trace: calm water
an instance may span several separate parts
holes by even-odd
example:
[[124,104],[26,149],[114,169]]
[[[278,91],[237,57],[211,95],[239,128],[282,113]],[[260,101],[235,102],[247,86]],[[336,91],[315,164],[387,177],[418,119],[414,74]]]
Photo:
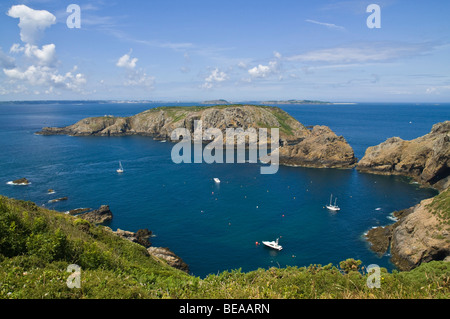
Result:
[[[259,175],[259,164],[173,164],[170,157],[172,143],[162,143],[147,137],[89,137],[41,136],[33,134],[45,126],[66,126],[86,117],[110,114],[119,116],[132,115],[149,108],[168,104],[113,104],[94,102],[50,103],[0,103],[0,194],[20,199],[32,200],[41,205],[60,211],[83,207],[97,208],[103,204],[109,205],[114,215],[110,228],[135,231],[140,228],[149,228],[157,236],[151,239],[154,246],[168,247],[185,260],[194,275],[201,276],[229,269],[241,268],[245,271],[275,266],[337,263],[347,258],[361,259],[365,265],[374,263],[392,270],[388,255],[380,258],[371,252],[362,236],[370,227],[392,223],[389,218],[392,211],[409,207],[436,194],[433,190],[420,188],[402,177],[361,174],[354,170],[320,169],[281,167],[276,175]],[[432,124],[450,119],[450,105],[376,104],[326,105],[280,106],[305,125],[326,124],[338,134],[344,136],[354,149],[357,157],[361,159],[366,148],[379,143],[392,136],[410,139],[429,133]],[[284,248],[280,253],[255,244],[264,240],[275,240],[278,236]],[[331,213],[324,208],[331,193],[338,197],[339,213]],[[32,184],[27,186],[11,186],[6,182],[22,177],[28,178]],[[49,204],[48,200],[68,195],[69,201]],[[115,173],[120,159],[126,171],[121,175]],[[216,185],[213,181],[214,176],[220,178],[222,184]],[[52,195],[46,194],[50,187],[57,192]]]

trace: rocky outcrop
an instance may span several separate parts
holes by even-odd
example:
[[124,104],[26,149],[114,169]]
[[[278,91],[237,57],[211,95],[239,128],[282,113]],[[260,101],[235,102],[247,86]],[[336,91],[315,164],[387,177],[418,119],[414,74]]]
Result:
[[[59,128],[46,127],[36,134],[48,135],[61,134],[79,136],[99,135],[104,136],[129,135],[142,135],[151,136],[156,139],[171,140],[171,133],[178,128],[186,128],[190,133],[193,140],[194,121],[201,120],[203,132],[210,128],[220,129],[223,135],[223,143],[226,144],[226,136],[225,132],[227,128],[242,129],[246,131],[250,129],[268,129],[268,144],[270,144],[270,128],[279,128],[279,144],[280,164],[296,166],[321,167],[335,167],[344,168],[353,167],[356,162],[352,149],[343,137],[339,137],[326,126],[317,126],[310,130],[280,108],[267,106],[245,105],[220,105],[211,107],[162,107],[151,109],[130,117],[113,117],[109,116],[84,119],[70,126]],[[262,142],[257,138],[257,142]]]
[[151,246],[151,244],[149,240],[149,238],[152,234],[152,232],[147,229],[141,229],[136,232],[127,231],[119,229],[117,229],[114,233],[119,236],[128,240],[132,242],[137,243],[147,248]]
[[146,250],[150,253],[149,254],[156,258],[164,260],[169,265],[172,267],[176,268],[183,271],[187,273],[189,273],[189,266],[179,257],[167,248],[157,247],[150,247]]
[[17,185],[28,185],[31,183],[25,178],[21,178],[10,182],[8,182],[8,184]]
[[395,216],[400,219],[394,224],[383,227],[378,227],[370,230],[366,235],[368,240],[371,244],[371,248],[379,254],[385,254],[390,248],[391,260],[400,270],[409,270],[418,266],[422,263],[428,262],[434,260],[443,260],[450,255],[450,218],[448,218],[449,210],[450,190],[448,189],[436,197],[424,200],[417,205],[401,212]]
[[356,165],[357,160],[351,147],[342,136],[338,136],[329,128],[325,126],[314,126],[309,134],[308,134],[299,142],[293,145],[285,145],[279,149],[279,160],[282,165],[307,167],[330,168],[348,168]]
[[447,188],[450,184],[450,121],[434,124],[430,133],[416,139],[409,141],[403,140],[398,137],[393,137],[378,145],[368,148],[364,156],[357,165],[357,169],[362,172],[381,174],[394,174],[412,177],[418,182],[427,186],[432,186],[441,190]]
[[78,215],[78,217],[79,217],[88,221],[94,224],[101,224],[106,223],[112,220],[113,216],[113,215],[108,205],[102,205],[99,209],[93,210],[89,212]]
[[48,201],[48,203],[54,203],[62,201],[64,201],[68,200],[68,197],[60,197],[62,198],[53,199]]

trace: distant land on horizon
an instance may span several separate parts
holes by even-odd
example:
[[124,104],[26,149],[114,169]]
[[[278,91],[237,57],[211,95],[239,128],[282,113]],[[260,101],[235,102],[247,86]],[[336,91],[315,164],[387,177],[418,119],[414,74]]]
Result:
[[449,104],[450,102],[430,102],[426,101],[410,102],[369,102],[365,101],[343,102],[335,102],[315,100],[297,100],[293,99],[289,100],[269,100],[265,101],[257,100],[230,101],[223,99],[218,99],[201,101],[199,100],[195,101],[183,100],[149,100],[105,99],[79,100],[53,99],[55,100],[0,100],[0,105],[6,103],[21,104],[32,103],[36,104],[55,103],[65,104],[82,103],[96,103],[103,104],[107,103],[116,104],[141,104],[145,103],[154,104],[170,104],[174,103],[183,104],[201,104],[224,105],[242,104],[263,105],[315,105],[313,104],[322,105],[343,105],[366,104],[413,104],[417,105],[424,104],[432,104],[434,105]]

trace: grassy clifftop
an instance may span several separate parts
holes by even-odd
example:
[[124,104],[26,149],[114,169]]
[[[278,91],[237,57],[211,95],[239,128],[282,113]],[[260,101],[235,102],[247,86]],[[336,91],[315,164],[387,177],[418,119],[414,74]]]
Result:
[[[367,285],[368,274],[361,266],[361,262],[350,259],[337,266],[329,265],[314,265],[300,268],[296,267],[261,269],[246,273],[237,270],[209,276],[203,279],[186,274],[149,255],[144,247],[117,236],[106,227],[93,225],[82,219],[41,208],[30,202],[15,200],[0,196],[0,298],[184,298],[390,298],[450,298],[450,262],[429,262],[409,272],[381,272],[381,288],[369,289]],[[81,268],[81,288],[67,288],[66,281],[70,274],[66,271],[69,264],[78,264]]]

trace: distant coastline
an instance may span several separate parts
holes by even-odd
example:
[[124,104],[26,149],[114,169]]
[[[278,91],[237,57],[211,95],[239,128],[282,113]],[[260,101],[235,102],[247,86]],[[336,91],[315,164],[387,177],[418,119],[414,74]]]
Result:
[[326,105],[334,104],[336,103],[326,102],[328,101],[310,100],[298,100],[292,99],[294,100],[281,100],[263,101],[259,103],[264,104],[272,104],[285,105],[289,105],[293,104],[294,105],[311,104],[315,104]]

